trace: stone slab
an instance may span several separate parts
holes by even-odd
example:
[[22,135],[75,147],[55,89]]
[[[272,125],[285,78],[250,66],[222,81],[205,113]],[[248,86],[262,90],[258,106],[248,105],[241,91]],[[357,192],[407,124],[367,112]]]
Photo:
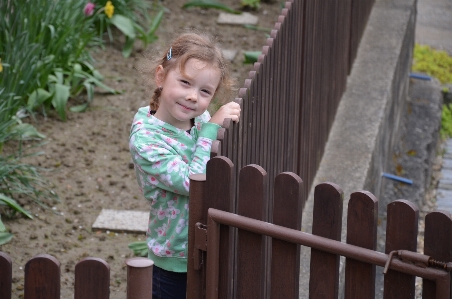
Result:
[[92,230],[104,230],[126,232],[145,232],[147,231],[149,216],[149,212],[139,211],[117,210],[106,209],[102,209],[100,213],[92,226]]
[[442,165],[443,169],[447,169],[452,170],[452,160],[448,159],[444,159]]
[[220,13],[220,14],[217,20],[218,25],[219,24],[240,25],[257,25],[258,23],[258,17],[251,14],[247,12],[244,12],[240,14]]

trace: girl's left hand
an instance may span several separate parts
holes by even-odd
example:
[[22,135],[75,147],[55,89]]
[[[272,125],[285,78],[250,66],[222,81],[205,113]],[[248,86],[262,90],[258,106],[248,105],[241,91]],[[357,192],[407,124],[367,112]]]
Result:
[[230,102],[226,104],[220,107],[220,108],[212,117],[209,122],[211,122],[219,125],[222,126],[225,119],[230,118],[232,121],[239,122],[241,109],[239,104],[235,102]]

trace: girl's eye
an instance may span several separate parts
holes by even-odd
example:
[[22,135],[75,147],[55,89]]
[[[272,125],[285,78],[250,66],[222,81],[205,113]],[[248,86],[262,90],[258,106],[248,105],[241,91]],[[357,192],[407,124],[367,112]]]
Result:
[[202,92],[207,94],[210,95],[211,95],[211,92],[209,90],[203,89]]
[[186,80],[181,80],[182,83],[186,85],[189,85],[189,82]]

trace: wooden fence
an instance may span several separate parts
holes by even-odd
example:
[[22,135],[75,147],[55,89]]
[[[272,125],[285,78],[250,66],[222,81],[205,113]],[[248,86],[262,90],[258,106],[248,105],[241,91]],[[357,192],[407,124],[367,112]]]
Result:
[[[60,279],[61,274],[60,267],[60,262],[53,256],[46,254],[39,254],[28,261],[25,266],[24,273],[24,299],[60,299],[60,290],[61,286]],[[77,263],[75,267],[74,299],[108,299],[110,295],[110,267],[105,261],[99,258],[89,257]],[[137,257],[126,260],[127,270],[127,299],[140,299],[152,297],[152,284],[148,283],[152,280],[152,270],[153,262],[146,258]],[[0,299],[12,299],[12,259],[5,253],[0,251]]]
[[[398,199],[387,206],[386,253],[376,252],[378,200],[367,191],[352,192],[348,207],[346,243],[340,242],[341,236],[343,193],[339,187],[331,183],[324,183],[315,187],[312,235],[301,231],[301,213],[303,204],[301,200],[302,182],[298,176],[288,172],[279,174],[274,181],[274,201],[270,200],[265,191],[268,184],[269,177],[264,169],[257,165],[249,165],[241,169],[237,178],[231,161],[225,157],[217,157],[209,160],[206,175],[195,175],[191,176],[188,258],[188,282],[187,299],[212,298],[299,298],[300,245],[311,247],[311,255],[309,285],[309,299],[339,298],[339,264],[341,255],[346,257],[344,298],[375,298],[375,286],[376,266],[387,267],[384,279],[384,299],[415,298],[415,276],[423,277],[423,298],[436,298],[451,299],[452,243],[452,221],[451,214],[439,211],[430,213],[425,218],[424,255],[417,253],[418,219],[418,208],[411,202]],[[233,190],[238,183],[238,197]],[[267,210],[273,210],[269,218]]]
[[[358,46],[372,8],[374,0],[293,0],[287,1],[266,43],[262,48],[262,53],[235,100],[243,106],[241,120],[238,124],[227,122],[218,137],[219,142],[215,144],[216,155],[227,156],[240,169],[243,165],[258,164],[265,168],[272,178],[282,171],[292,171],[304,179],[303,198],[306,198],[320,162],[331,126],[339,103],[346,86],[346,81],[357,52]],[[268,185],[268,193],[272,195],[272,185]]]
[[[191,176],[188,257],[188,278],[187,299],[240,298],[254,298],[258,299],[277,298],[299,298],[300,245],[311,247],[310,280],[310,299],[337,299],[339,295],[339,256],[346,256],[344,298],[366,299],[375,297],[375,267],[379,266],[387,268],[384,281],[384,299],[415,298],[415,276],[423,277],[423,299],[451,299],[452,243],[452,219],[449,213],[438,211],[430,213],[425,218],[424,254],[417,254],[418,210],[413,203],[403,200],[397,200],[389,204],[387,211],[386,253],[376,252],[378,200],[369,192],[361,191],[351,194],[348,210],[346,243],[340,243],[343,195],[341,188],[332,183],[323,183],[315,187],[312,234],[301,232],[301,213],[303,204],[301,200],[302,181],[296,174],[287,172],[279,174],[274,181],[274,201],[270,200],[265,191],[269,178],[265,170],[257,165],[249,165],[241,169],[236,179],[232,161],[225,157],[215,157],[208,162],[207,175],[195,175]],[[24,299],[60,299],[60,262],[50,255],[40,254],[28,261],[25,266]],[[109,299],[110,269],[106,262],[97,258],[85,258],[75,266],[74,299]],[[152,262],[146,258],[127,259],[127,299],[151,298]],[[12,262],[7,254],[0,252],[0,299],[11,299]],[[267,217],[270,206],[274,206],[271,217]],[[237,199],[234,190],[237,184],[239,189]]]

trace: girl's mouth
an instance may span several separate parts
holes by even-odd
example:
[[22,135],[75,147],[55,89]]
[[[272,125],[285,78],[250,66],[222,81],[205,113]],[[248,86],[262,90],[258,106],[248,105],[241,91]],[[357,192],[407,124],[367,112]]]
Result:
[[195,110],[195,109],[188,107],[182,104],[178,103],[178,104],[186,110]]

